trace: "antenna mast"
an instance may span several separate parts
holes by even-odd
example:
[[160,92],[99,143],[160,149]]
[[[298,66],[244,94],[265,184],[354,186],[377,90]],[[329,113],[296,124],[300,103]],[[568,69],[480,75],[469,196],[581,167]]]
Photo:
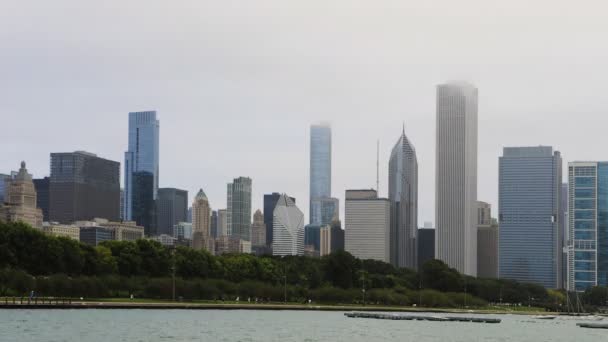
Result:
[[376,188],[378,196],[379,197],[380,197],[379,184],[379,140],[377,140],[377,171]]

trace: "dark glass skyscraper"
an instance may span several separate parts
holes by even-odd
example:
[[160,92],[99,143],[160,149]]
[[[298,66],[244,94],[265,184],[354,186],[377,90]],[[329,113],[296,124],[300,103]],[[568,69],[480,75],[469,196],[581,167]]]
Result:
[[176,224],[180,222],[187,222],[188,200],[188,191],[172,188],[159,188],[156,204],[157,204],[157,234],[163,234],[172,235],[173,229]]
[[43,213],[43,221],[48,222],[49,220],[50,193],[50,177],[46,177],[39,179],[32,179],[37,193],[37,207],[41,209]]
[[155,234],[155,201],[157,196],[159,180],[159,123],[154,110],[145,112],[135,112],[129,113],[128,141],[128,149],[125,153],[124,175],[125,179],[124,188],[125,193],[124,210],[125,220],[134,221],[145,227],[147,236]]
[[429,261],[435,259],[435,229],[430,228],[418,229],[417,249],[418,261],[418,268],[421,269],[424,264]]
[[250,234],[252,215],[251,210],[251,202],[252,180],[246,177],[234,178],[233,183],[227,184],[227,216],[229,235],[246,241],[250,241]]
[[81,220],[91,220],[95,218],[103,218],[113,221],[119,220],[120,212],[119,206],[120,202],[120,163],[98,157],[94,154],[79,151],[71,153],[51,153],[51,174],[49,182],[49,220],[67,224]]
[[[264,195],[264,221],[266,228],[266,246],[272,246],[273,240],[273,216],[274,210],[279,199],[282,194],[276,193],[268,194]],[[296,205],[296,198],[290,197],[291,201]]]

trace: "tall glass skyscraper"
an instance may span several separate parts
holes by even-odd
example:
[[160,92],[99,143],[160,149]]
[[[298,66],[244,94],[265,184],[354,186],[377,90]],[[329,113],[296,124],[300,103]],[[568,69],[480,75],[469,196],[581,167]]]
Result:
[[418,267],[416,247],[417,249],[418,216],[417,218],[418,204],[418,168],[417,157],[415,149],[406,136],[404,131],[392,150],[389,162],[389,198],[391,206],[391,228],[390,232],[391,238],[391,262],[395,267],[415,269]]
[[229,183],[227,186],[227,211],[228,235],[244,240],[250,241],[251,235],[250,228],[251,230],[252,206],[251,200],[252,190],[252,179],[245,177],[240,177],[233,180],[233,183]]
[[569,192],[568,217],[569,221],[568,276],[568,289],[572,291],[584,291],[593,286],[608,286],[608,162],[574,162],[569,164]]
[[332,150],[331,127],[328,125],[312,125],[310,132],[310,205],[309,220],[310,224],[320,225],[323,224],[322,219],[322,199],[331,197],[331,164]]
[[560,220],[561,214],[562,160],[559,151],[553,151],[552,147],[539,146],[537,147],[522,147],[504,148],[503,155],[499,160],[499,278],[538,284],[553,289],[561,287],[561,264],[562,254],[561,230],[563,224]]
[[124,210],[125,220],[136,221],[138,225],[144,226],[146,230],[146,235],[154,235],[156,223],[155,214],[155,201],[157,196],[159,180],[159,123],[155,111],[148,111],[144,112],[129,112],[129,133],[128,150],[125,154],[125,180],[124,189],[125,193]]
[[455,82],[437,86],[436,112],[437,110],[436,132],[436,257],[462,273],[473,276],[477,273],[477,161],[478,113],[478,90],[473,86],[463,82]]

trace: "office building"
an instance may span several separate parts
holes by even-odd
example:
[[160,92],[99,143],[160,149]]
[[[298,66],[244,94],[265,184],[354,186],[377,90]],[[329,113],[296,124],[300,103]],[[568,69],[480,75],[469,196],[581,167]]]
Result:
[[4,204],[0,204],[0,221],[11,222],[23,222],[35,228],[42,229],[43,217],[42,210],[36,207],[37,201],[37,196],[32,177],[27,171],[25,162],[21,162],[20,170],[12,175],[11,177],[5,178],[4,189]]
[[344,250],[344,240],[345,236],[344,231],[341,227],[341,224],[339,220],[334,220],[331,225],[326,225],[320,228],[320,242],[319,253],[321,257],[334,253],[338,251]]
[[389,163],[389,198],[391,206],[391,225],[390,242],[391,264],[400,268],[416,269],[418,265],[417,260],[416,243],[418,228],[418,164],[415,148],[406,136],[404,127],[402,134],[392,150]]
[[192,225],[193,235],[193,247],[196,249],[205,249],[211,252],[212,248],[211,245],[214,243],[210,234],[210,217],[211,211],[208,199],[206,195],[202,189],[200,189],[192,204],[193,212],[193,221]]
[[159,188],[156,202],[157,206],[157,234],[162,234],[171,235],[174,226],[178,223],[187,221],[188,201],[188,191],[172,188]]
[[51,153],[51,168],[49,202],[49,217],[50,221],[68,224],[77,221],[90,220],[94,218],[103,218],[118,222],[120,214],[120,163],[101,158],[94,154],[82,151],[65,153]]
[[103,219],[93,219],[97,226],[109,229],[113,232],[113,240],[122,241],[134,241],[145,238],[145,230],[143,226],[139,226],[133,221],[127,221],[115,222]]
[[477,231],[476,227],[477,177],[477,148],[478,92],[476,88],[466,83],[450,83],[437,86],[436,115],[436,216],[436,258],[443,261],[460,272],[475,277],[477,270]]
[[125,205],[125,194],[124,189],[121,188],[120,191],[120,220],[123,221],[125,220],[125,211],[124,213]]
[[92,246],[96,246],[105,241],[110,241],[114,240],[114,232],[110,229],[97,226],[87,226],[80,228],[80,240],[81,242]]
[[590,288],[598,286],[608,287],[608,162],[571,162],[568,166],[568,173],[569,197],[568,208],[569,232],[568,236],[569,244],[568,248],[567,279],[568,290],[583,292]]
[[227,187],[227,213],[228,235],[247,241],[250,241],[251,215],[252,214],[251,209],[252,179],[244,177],[240,177],[233,180],[233,183],[229,183]]
[[162,245],[166,247],[173,247],[177,245],[177,239],[170,235],[165,234],[161,234],[150,238],[150,240],[158,242]]
[[185,240],[183,239],[192,240],[193,230],[192,223],[186,222],[180,222],[174,226],[173,237],[179,240]]
[[273,226],[273,242],[272,251],[273,255],[282,256],[304,255],[304,215],[296,205],[291,200],[286,194],[282,194],[274,209]]
[[80,227],[73,225],[64,225],[52,223],[44,222],[42,228],[43,232],[49,235],[59,237],[66,237],[80,242]]
[[221,209],[219,210],[218,211],[218,216],[217,233],[216,238],[222,236],[227,236],[228,234],[227,212],[227,210],[225,209]]
[[212,238],[216,238],[219,236],[217,235],[218,229],[218,214],[216,210],[212,210],[211,212],[210,227],[210,234]]
[[254,214],[254,218],[251,227],[251,242],[253,247],[266,247],[266,227],[264,223],[264,216],[260,210],[257,210]]
[[477,239],[478,247],[477,276],[480,278],[498,278],[498,224],[494,222],[491,216],[491,206],[489,203],[478,201],[477,204],[477,222],[478,226]]
[[[280,193],[273,192],[273,193],[264,195],[264,221],[266,228],[266,243],[268,247],[271,247],[273,242],[273,224],[274,210],[278,201],[281,196]],[[290,200],[296,205],[296,199],[290,196]]]
[[320,208],[320,220],[321,221],[317,220],[321,226],[330,224],[335,219],[339,219],[339,199],[335,198],[320,198],[314,201],[318,204],[316,207]]
[[378,198],[376,190],[347,190],[345,198],[345,251],[362,260],[371,259],[390,263],[390,203],[388,199],[382,198]]
[[417,241],[418,247],[417,251],[418,255],[418,267],[420,271],[425,263],[431,260],[435,260],[435,229],[427,226],[418,230],[418,239]]
[[147,236],[152,236],[156,234],[155,203],[159,186],[159,123],[155,111],[148,111],[144,112],[129,112],[128,143],[128,149],[125,153],[124,176],[125,206],[124,210],[125,220],[134,221],[138,224],[145,227]]
[[215,242],[215,255],[230,254],[236,253],[239,254],[251,254],[252,251],[251,242],[240,239],[237,237],[224,235],[219,237]]
[[320,234],[321,230],[324,226],[314,225],[310,224],[305,226],[305,231],[304,244],[305,248],[310,247],[315,251],[320,251]]
[[561,272],[562,244],[560,240],[562,224],[559,220],[561,213],[562,160],[559,152],[553,151],[552,147],[540,146],[536,147],[505,147],[499,162],[499,278],[537,284],[552,289],[561,287]]
[[331,173],[332,147],[331,128],[328,124],[311,125],[310,134],[310,215],[309,220],[310,224],[322,225],[322,199],[331,197]]
[[47,222],[51,219],[49,218],[50,202],[50,177],[45,177],[40,179],[33,179],[34,186],[37,194],[37,207],[41,209],[43,213],[43,221]]
[[4,202],[4,197],[6,185],[10,179],[12,177],[9,175],[0,173],[0,204],[1,206]]
[[568,212],[569,208],[568,203],[568,198],[569,184],[567,183],[562,184],[560,202],[561,200],[560,207],[561,209],[560,222],[562,222],[562,233],[560,239],[562,242],[562,250],[561,267],[562,281],[561,288],[568,289],[568,247],[570,239],[569,238],[569,227]]

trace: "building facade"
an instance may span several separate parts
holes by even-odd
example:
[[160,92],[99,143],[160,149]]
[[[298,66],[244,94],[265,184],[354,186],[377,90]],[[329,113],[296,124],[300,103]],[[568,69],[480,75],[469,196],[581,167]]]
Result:
[[264,216],[260,210],[257,210],[254,214],[253,218],[253,222],[251,226],[251,241],[252,247],[266,247],[266,227],[264,223]]
[[66,237],[80,242],[80,227],[73,225],[49,224],[45,222],[43,225],[43,232],[49,235],[60,237]]
[[110,241],[114,240],[114,233],[111,229],[95,226],[89,226],[85,227],[80,227],[80,240],[81,242],[92,246],[96,246],[105,241]]
[[4,191],[4,204],[0,204],[0,221],[11,222],[23,222],[35,228],[42,229],[43,225],[43,217],[42,210],[36,207],[37,201],[37,196],[32,177],[27,171],[25,162],[21,162],[21,166],[18,172],[9,178],[5,178]]
[[418,241],[417,239],[418,247],[417,251],[418,255],[418,267],[420,271],[425,263],[431,260],[435,260],[435,228],[422,228],[418,230]]
[[247,241],[251,239],[250,234],[252,210],[251,196],[252,194],[252,179],[245,177],[240,177],[233,180],[233,182],[228,184],[227,189],[227,213],[228,235]]
[[417,260],[416,243],[418,228],[418,165],[416,152],[414,147],[406,136],[405,129],[392,150],[389,162],[389,198],[391,206],[391,252],[391,264],[400,268],[416,269],[418,265]]
[[186,222],[180,222],[174,226],[174,230],[172,236],[179,240],[185,240],[183,239],[192,240],[193,230],[192,223]]
[[192,227],[193,233],[193,247],[196,249],[204,249],[211,251],[211,244],[213,244],[210,233],[210,218],[211,210],[207,196],[201,188],[192,203],[193,219]]
[[40,179],[33,179],[33,181],[37,195],[37,207],[41,209],[43,213],[43,221],[47,223],[50,219],[49,213],[50,207],[50,177],[45,177]]
[[390,203],[388,199],[382,198],[377,198],[377,190],[347,190],[345,198],[345,251],[360,259],[364,260],[371,259],[390,263]]
[[437,86],[436,155],[436,213],[435,217],[436,229],[436,257],[460,272],[475,277],[477,270],[477,235],[476,222],[477,182],[478,90],[471,85],[464,83],[450,83]]
[[562,244],[560,240],[562,225],[559,219],[561,208],[562,160],[559,152],[553,151],[552,147],[540,146],[536,147],[505,147],[499,162],[499,278],[538,284],[551,289],[562,287],[561,274]]
[[159,186],[159,122],[155,111],[148,111],[144,112],[129,112],[128,143],[128,149],[125,153],[124,172],[125,179],[124,184],[125,198],[124,219],[137,222],[137,224],[145,227],[147,237],[156,234],[155,203]]
[[344,231],[341,227],[341,224],[339,220],[334,220],[331,225],[327,225],[323,226],[320,230],[320,242],[319,253],[321,257],[334,253],[338,251],[343,251],[345,242],[345,235]]
[[222,236],[227,236],[228,234],[227,209],[221,209],[219,210],[218,211],[218,217],[217,234],[216,238]]
[[477,276],[480,278],[498,278],[498,262],[499,258],[498,253],[498,241],[499,237],[498,232],[498,225],[491,216],[492,215],[491,204],[479,201],[477,203],[478,211],[477,219],[478,221],[477,231],[478,254],[478,264]]
[[[264,195],[264,222],[266,226],[266,242],[267,246],[271,247],[273,242],[273,223],[274,211],[275,207],[281,196],[280,193],[273,192],[273,193]],[[296,205],[296,199],[290,196],[290,200]]]
[[332,157],[332,137],[331,128],[328,124],[311,125],[310,134],[310,205],[309,220],[310,224],[320,225],[323,224],[322,219],[322,200],[331,197],[331,173],[332,167],[331,163]]
[[273,255],[282,256],[304,255],[304,215],[296,205],[291,200],[289,196],[282,194],[274,209],[273,228],[273,242],[272,251]]
[[569,222],[567,272],[567,290],[583,292],[588,289],[597,286],[608,286],[608,162],[573,162],[568,164],[568,182],[569,186],[568,217]]
[[49,221],[69,224],[76,221],[91,220],[95,218],[103,218],[113,221],[118,221],[120,217],[120,163],[101,158],[94,154],[82,151],[65,153],[51,153],[51,173],[49,183]]
[[187,221],[188,201],[188,191],[172,188],[159,188],[156,204],[157,208],[157,234],[162,234],[171,235],[174,226],[178,223]]
[[320,251],[320,233],[322,228],[327,226],[323,226],[308,224],[310,225],[306,225],[304,230],[305,232],[304,242],[305,248],[310,248],[315,251]]
[[210,234],[212,238],[217,238],[218,236],[218,213],[216,210],[212,210],[211,214],[210,229]]

